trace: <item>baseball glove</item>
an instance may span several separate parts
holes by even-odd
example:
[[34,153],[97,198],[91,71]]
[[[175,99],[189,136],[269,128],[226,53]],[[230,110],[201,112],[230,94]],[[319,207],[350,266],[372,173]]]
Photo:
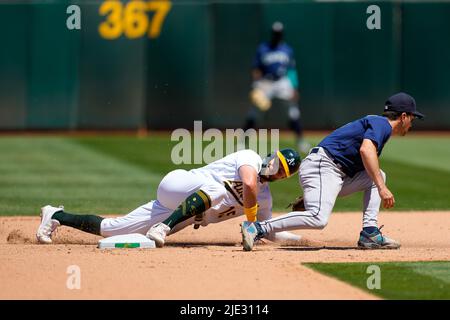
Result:
[[265,94],[261,89],[255,88],[251,90],[250,95],[250,99],[254,105],[260,109],[262,111],[266,111],[270,109],[271,107],[271,100],[269,100]]
[[293,212],[294,211],[305,211],[304,200],[303,196],[299,196],[299,197],[295,199],[292,203],[289,204],[287,208],[291,208]]

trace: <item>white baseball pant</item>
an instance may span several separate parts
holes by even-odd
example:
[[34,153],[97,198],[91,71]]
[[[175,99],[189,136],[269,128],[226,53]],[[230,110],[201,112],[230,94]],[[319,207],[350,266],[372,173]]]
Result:
[[[201,189],[210,197],[211,202],[211,206],[215,206],[226,195],[227,191],[224,186],[212,180],[207,180],[203,177],[184,170],[179,169],[170,172],[163,178],[158,187],[156,201],[152,201],[139,207],[123,217],[111,218],[104,219],[101,223],[101,235],[107,237],[117,235],[135,233],[146,234],[150,227],[157,223],[161,222],[168,218],[179,205],[191,194]],[[184,227],[193,223],[194,216],[175,226],[171,233],[181,230]]]

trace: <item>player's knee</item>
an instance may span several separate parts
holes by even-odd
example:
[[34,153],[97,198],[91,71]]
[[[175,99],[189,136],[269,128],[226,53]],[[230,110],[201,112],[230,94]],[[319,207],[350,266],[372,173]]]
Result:
[[323,229],[327,226],[330,214],[331,214],[331,210],[324,210],[322,207],[321,209],[317,211],[317,214],[313,216],[313,228],[318,229]]
[[317,216],[315,220],[315,228],[320,230],[325,228],[326,227],[328,223],[328,219],[327,219],[324,217]]
[[300,111],[298,107],[296,106],[291,106],[290,105],[288,113],[290,121],[295,121],[300,119]]

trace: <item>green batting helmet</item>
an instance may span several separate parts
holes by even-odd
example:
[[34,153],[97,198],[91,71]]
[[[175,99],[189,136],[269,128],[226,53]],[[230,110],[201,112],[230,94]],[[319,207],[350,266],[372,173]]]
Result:
[[277,151],[277,154],[284,169],[287,177],[291,176],[291,175],[296,173],[299,169],[300,164],[301,160],[300,155],[293,149],[289,148],[285,148]]
[[272,159],[277,158],[278,160],[278,165],[283,168],[283,169],[286,174],[286,178],[297,172],[299,168],[301,160],[300,156],[294,149],[288,148],[284,149],[278,150],[269,154],[263,161],[262,169],[261,173],[264,175],[269,175],[277,173],[275,172],[268,172],[268,165]]

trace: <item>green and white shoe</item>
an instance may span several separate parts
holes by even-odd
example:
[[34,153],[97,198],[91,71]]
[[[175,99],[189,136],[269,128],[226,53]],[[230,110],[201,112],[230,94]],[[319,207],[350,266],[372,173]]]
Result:
[[394,240],[383,235],[380,230],[383,226],[381,227],[371,234],[364,231],[364,230],[360,232],[360,235],[358,243],[358,247],[364,249],[397,249],[401,247],[400,243]]

